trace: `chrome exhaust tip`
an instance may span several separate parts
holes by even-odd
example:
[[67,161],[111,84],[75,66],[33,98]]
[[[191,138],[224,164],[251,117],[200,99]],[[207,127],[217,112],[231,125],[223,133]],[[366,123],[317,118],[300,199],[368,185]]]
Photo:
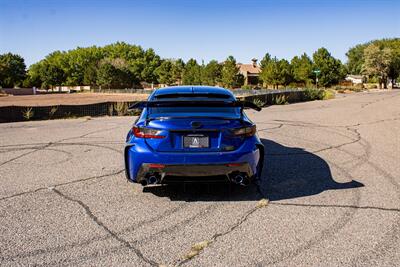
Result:
[[149,176],[147,180],[148,182],[148,184],[154,184],[158,183],[158,178],[154,175],[150,175],[152,176]]
[[239,174],[240,175],[236,175],[233,179],[234,183],[239,184],[241,184],[243,182],[244,178],[243,176]]
[[247,177],[245,177],[240,184],[240,185],[244,186],[248,186],[250,183],[250,179]]
[[231,183],[232,182],[236,184],[244,186],[248,186],[250,184],[250,180],[248,176],[244,173],[235,173],[230,176]]

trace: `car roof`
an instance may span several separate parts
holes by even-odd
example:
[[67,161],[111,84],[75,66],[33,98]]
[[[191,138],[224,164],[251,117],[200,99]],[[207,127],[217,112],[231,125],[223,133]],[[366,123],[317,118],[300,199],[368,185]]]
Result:
[[234,100],[235,98],[231,91],[228,90],[224,88],[219,87],[205,86],[171,86],[173,87],[168,87],[157,89],[152,95],[151,100],[160,96],[177,95],[186,95],[184,96],[190,98],[190,95],[203,95],[201,94],[208,95],[206,94],[213,95],[218,95],[227,96],[223,98],[225,98],[228,100]]

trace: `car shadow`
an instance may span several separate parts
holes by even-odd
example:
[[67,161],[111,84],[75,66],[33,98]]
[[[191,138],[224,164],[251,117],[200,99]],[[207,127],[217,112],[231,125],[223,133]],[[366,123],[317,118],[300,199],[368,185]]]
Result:
[[341,183],[336,182],[333,177],[329,166],[326,161],[314,153],[308,152],[301,148],[287,147],[270,140],[262,139],[265,149],[264,170],[262,178],[260,182],[260,190],[270,201],[289,199],[314,195],[329,190],[351,189],[365,186],[361,183],[353,180],[349,182]]
[[301,148],[291,147],[287,147],[270,140],[264,139],[261,140],[265,147],[264,160],[264,170],[261,179],[255,184],[245,187],[237,185],[224,183],[216,184],[206,184],[194,183],[143,187],[143,193],[151,193],[159,197],[167,197],[174,201],[256,201],[263,198],[267,198],[272,201],[304,197],[318,194],[327,190],[336,190],[357,188],[365,186],[361,183],[353,180],[349,182],[341,183],[336,182],[333,177],[329,166],[325,160],[315,154],[308,152]]

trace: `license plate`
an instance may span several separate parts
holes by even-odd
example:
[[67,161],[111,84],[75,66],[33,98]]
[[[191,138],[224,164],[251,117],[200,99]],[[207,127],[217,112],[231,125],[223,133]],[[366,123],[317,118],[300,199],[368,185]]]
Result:
[[202,135],[198,134],[191,134],[184,136],[183,140],[183,142],[185,148],[208,148],[209,146],[209,137],[207,136]]

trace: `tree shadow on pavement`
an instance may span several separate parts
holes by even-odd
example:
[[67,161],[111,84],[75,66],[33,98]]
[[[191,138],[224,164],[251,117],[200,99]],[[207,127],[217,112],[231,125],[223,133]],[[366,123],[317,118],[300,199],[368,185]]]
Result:
[[182,185],[184,184],[143,187],[143,193],[151,193],[159,197],[167,197],[174,201],[256,201],[263,198],[267,198],[272,201],[303,197],[318,194],[326,190],[352,189],[365,186],[363,184],[353,180],[345,183],[338,183],[333,179],[329,165],[320,157],[301,148],[286,147],[270,140],[261,139],[265,147],[264,164],[264,169],[262,177],[258,182],[246,187],[226,183],[208,184],[193,183]]

